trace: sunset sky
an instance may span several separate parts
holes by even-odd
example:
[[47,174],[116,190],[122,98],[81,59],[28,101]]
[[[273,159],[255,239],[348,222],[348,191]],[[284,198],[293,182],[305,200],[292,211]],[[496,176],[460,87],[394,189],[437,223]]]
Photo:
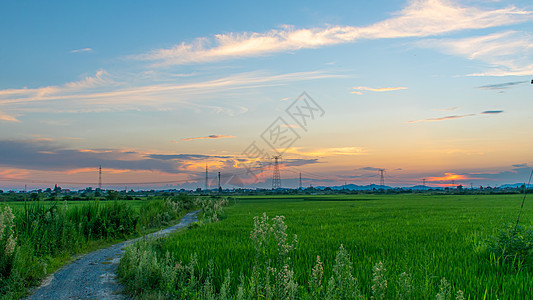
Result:
[[[457,185],[492,186],[526,181],[533,163],[533,3],[529,1],[426,0],[422,1],[101,1],[0,1],[0,189],[45,188],[57,184],[65,188],[95,187],[98,182],[98,166],[102,166],[103,188],[203,188],[207,163],[211,188],[215,186],[217,172],[221,172],[224,187],[271,187],[272,155],[282,154],[281,167],[282,187],[297,187],[300,171],[305,186],[379,183],[378,169],[385,169],[385,184],[392,186],[419,185],[424,177],[429,186]],[[270,139],[273,126],[296,138],[278,146]],[[309,104],[308,117],[299,118],[293,114],[305,103]],[[251,145],[264,152],[257,160],[249,154]]]

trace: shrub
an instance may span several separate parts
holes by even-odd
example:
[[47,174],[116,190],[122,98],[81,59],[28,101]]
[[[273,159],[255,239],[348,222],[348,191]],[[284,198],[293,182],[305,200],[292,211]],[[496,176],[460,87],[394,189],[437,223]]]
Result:
[[488,249],[490,249],[491,257],[498,262],[504,264],[510,264],[517,267],[530,266],[533,260],[533,230],[524,228],[521,226],[514,226],[510,224],[501,229],[500,228],[498,235],[489,241]]
[[160,199],[151,199],[143,203],[140,209],[141,213],[139,223],[143,228],[158,227],[166,225],[169,225],[171,221],[177,219],[179,214],[182,210],[182,205],[178,202],[173,201],[168,198],[164,200]]
[[15,217],[9,207],[4,207],[6,208],[0,210],[0,283],[3,283],[3,281],[11,276],[11,272],[13,267],[14,260],[16,253],[16,238],[14,230],[14,219]]

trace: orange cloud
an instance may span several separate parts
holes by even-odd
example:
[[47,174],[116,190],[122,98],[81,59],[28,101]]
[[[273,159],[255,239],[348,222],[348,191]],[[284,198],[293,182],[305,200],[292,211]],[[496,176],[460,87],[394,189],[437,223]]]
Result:
[[77,150],[80,152],[89,153],[101,154],[102,153],[110,153],[114,151],[110,150],[101,150],[85,149],[81,149]]
[[17,118],[11,115],[9,115],[1,111],[0,112],[0,120],[10,122],[21,122]]
[[299,147],[292,147],[285,150],[286,153],[290,153],[299,155],[308,156],[317,156],[321,157],[326,156],[349,155],[365,155],[367,151],[363,148],[359,147],[340,147],[322,148],[310,150],[305,150]]
[[3,169],[5,170],[0,170],[0,177],[2,177],[4,179],[24,179],[24,177],[30,173],[29,171],[17,169]]
[[229,138],[233,138],[236,136],[228,135],[208,135],[210,136],[199,137],[189,138],[185,138],[181,140],[186,141],[202,139],[216,139]]
[[461,181],[475,179],[479,179],[477,178],[473,178],[466,176],[468,175],[464,175],[453,173],[444,173],[444,176],[438,177],[429,177],[425,179],[429,182],[437,182],[436,185],[444,187],[449,186],[455,186],[458,184],[453,184],[450,182],[457,181]]
[[428,181],[444,181],[461,180],[472,179],[465,175],[463,175],[452,173],[444,173],[445,176],[439,177],[430,177],[425,179]]

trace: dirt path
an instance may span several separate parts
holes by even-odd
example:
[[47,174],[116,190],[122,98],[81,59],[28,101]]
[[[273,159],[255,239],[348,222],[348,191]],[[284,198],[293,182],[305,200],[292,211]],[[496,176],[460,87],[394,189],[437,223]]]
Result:
[[[132,243],[140,238],[116,244],[110,247],[93,252],[79,258],[70,264],[63,267],[45,279],[42,285],[34,291],[27,299],[125,299],[120,293],[121,288],[115,279],[115,274],[119,262],[124,253],[124,247]],[[179,224],[173,226],[158,232],[153,233],[141,238],[158,236],[166,235],[180,228],[182,228],[196,221],[198,211],[194,211],[184,216]]]

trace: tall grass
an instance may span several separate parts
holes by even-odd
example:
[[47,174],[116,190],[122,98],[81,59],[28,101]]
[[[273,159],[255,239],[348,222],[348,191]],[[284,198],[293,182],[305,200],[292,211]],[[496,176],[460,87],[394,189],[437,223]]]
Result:
[[[23,296],[29,286],[37,284],[47,274],[67,261],[73,255],[93,248],[138,235],[148,230],[168,225],[184,213],[183,196],[173,198],[161,199],[152,199],[143,203],[140,209],[134,209],[129,203],[116,201],[110,202],[90,201],[80,205],[69,206],[67,202],[59,202],[31,201],[27,202],[13,213],[10,207],[6,207],[0,210],[0,298],[19,298]],[[194,200],[186,198],[188,203]]]

